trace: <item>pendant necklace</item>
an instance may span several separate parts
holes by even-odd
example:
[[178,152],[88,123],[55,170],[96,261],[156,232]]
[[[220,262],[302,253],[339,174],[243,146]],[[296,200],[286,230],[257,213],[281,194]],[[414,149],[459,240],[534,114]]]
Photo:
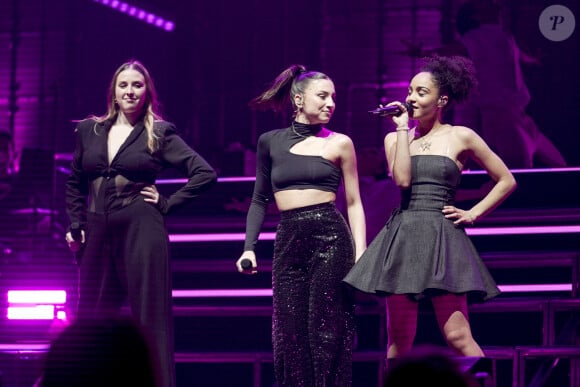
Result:
[[419,149],[423,152],[430,150],[431,145],[431,141],[429,141],[426,139],[421,139],[420,143],[419,144]]
[[298,136],[302,138],[307,138],[311,136],[306,136],[297,132],[295,129],[294,124],[294,122],[292,122],[291,127],[292,131]]
[[[419,138],[420,142],[419,143],[419,147],[420,151],[425,152],[430,150],[432,144],[431,137],[433,137],[433,130],[432,128],[428,135]],[[436,130],[437,132],[439,128],[437,128]]]

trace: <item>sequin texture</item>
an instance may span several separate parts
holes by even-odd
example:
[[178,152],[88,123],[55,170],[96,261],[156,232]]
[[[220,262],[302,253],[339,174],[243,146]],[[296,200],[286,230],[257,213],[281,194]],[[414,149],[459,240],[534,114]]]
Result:
[[353,293],[342,281],[354,263],[354,246],[350,231],[345,220],[332,202],[282,212],[275,242],[273,264],[273,331],[274,365],[277,382],[281,386],[327,386],[350,386],[352,377],[352,348],[355,326]]

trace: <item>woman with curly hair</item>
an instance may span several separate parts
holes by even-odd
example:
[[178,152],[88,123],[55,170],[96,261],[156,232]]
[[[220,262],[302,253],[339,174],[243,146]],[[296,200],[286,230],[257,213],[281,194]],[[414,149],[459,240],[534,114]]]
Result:
[[[438,324],[449,346],[462,356],[484,356],[483,352],[472,336],[468,316],[468,302],[487,300],[499,294],[499,290],[464,230],[496,208],[516,188],[516,182],[506,165],[471,128],[443,123],[442,114],[455,102],[463,102],[476,84],[475,71],[472,63],[467,57],[427,57],[421,71],[412,78],[404,104],[397,101],[390,104],[398,106],[402,114],[392,117],[397,130],[387,134],[384,139],[385,151],[390,174],[401,191],[400,205],[357,263],[345,278],[346,282],[364,292],[386,296],[387,316],[387,359],[403,355],[411,350],[416,333],[419,299],[428,298],[432,302]],[[471,208],[466,210],[455,207],[454,202],[462,171],[469,158],[486,170],[495,183],[485,197]],[[418,123],[412,128],[408,127],[411,118]]]

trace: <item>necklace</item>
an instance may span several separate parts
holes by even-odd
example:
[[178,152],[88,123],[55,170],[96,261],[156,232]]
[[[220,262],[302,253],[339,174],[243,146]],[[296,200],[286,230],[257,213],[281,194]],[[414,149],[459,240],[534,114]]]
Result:
[[431,145],[431,141],[428,141],[428,139],[422,138],[419,144],[419,149],[423,152],[430,150]]
[[292,122],[291,127],[292,131],[298,136],[302,138],[307,138],[311,136],[306,136],[302,134],[297,132],[294,126],[294,122]]
[[294,122],[292,122],[291,128],[295,135],[299,136],[297,137],[307,138],[313,136],[313,135],[309,133],[308,136],[306,136],[301,133],[297,132],[295,127],[294,126]]
[[419,143],[419,148],[421,152],[425,152],[430,150],[432,143],[431,138],[439,131],[437,127],[433,133],[433,129],[425,136],[423,137],[419,137],[420,142]]

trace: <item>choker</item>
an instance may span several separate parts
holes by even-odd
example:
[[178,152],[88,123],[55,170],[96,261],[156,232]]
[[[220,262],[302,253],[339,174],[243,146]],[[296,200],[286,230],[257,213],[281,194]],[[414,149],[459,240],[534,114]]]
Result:
[[322,129],[322,124],[317,124],[313,125],[305,124],[293,121],[291,125],[291,129],[294,134],[302,138],[306,138],[312,136],[316,136]]

